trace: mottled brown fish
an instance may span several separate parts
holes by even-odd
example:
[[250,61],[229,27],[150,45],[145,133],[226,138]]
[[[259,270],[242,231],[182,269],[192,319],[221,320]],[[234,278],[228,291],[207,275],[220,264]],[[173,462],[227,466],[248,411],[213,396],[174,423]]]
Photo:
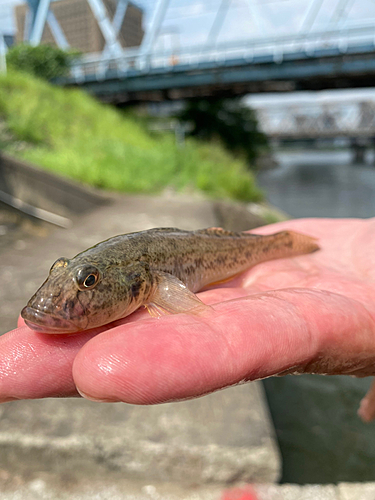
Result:
[[284,231],[267,236],[244,233],[235,233],[216,228],[193,231],[186,231],[173,228],[160,228],[117,236],[102,242],[77,255],[72,259],[60,258],[52,266],[48,277],[20,313],[30,328],[47,333],[72,333],[100,326],[129,315],[141,306],[146,306],[152,315],[158,316],[165,313],[198,312],[206,307],[194,293],[212,284],[226,280],[261,262],[313,252],[319,248],[314,238],[291,231]]

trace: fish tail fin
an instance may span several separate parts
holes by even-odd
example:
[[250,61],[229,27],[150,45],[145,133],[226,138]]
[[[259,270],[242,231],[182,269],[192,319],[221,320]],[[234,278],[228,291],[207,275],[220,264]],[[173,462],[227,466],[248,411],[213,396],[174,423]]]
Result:
[[283,258],[288,258],[300,255],[311,253],[320,249],[316,238],[297,232],[286,230],[280,232],[268,235],[254,235],[255,239],[249,238],[249,243],[253,246],[254,250],[251,254],[250,259],[252,265],[271,260]]
[[274,235],[280,237],[280,239],[285,240],[285,244],[289,247],[292,253],[296,255],[303,254],[311,253],[316,251],[320,249],[317,238],[297,232],[293,231],[283,231]]
[[269,235],[271,245],[273,256],[270,255],[270,258],[278,258],[291,257],[314,252],[320,249],[316,238],[294,231],[285,230],[275,234]]

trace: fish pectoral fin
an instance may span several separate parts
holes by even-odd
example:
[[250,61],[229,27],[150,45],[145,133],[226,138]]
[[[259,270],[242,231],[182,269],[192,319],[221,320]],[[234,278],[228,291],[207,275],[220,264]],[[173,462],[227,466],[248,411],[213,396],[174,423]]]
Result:
[[148,312],[152,317],[159,318],[164,315],[169,313],[155,304],[151,303],[148,304],[145,305],[145,306]]
[[148,312],[155,317],[159,317],[165,314],[173,314],[189,312],[195,314],[212,308],[205,304],[192,292],[188,289],[184,283],[174,276],[168,273],[158,272],[154,274],[156,287],[149,301],[146,305]]

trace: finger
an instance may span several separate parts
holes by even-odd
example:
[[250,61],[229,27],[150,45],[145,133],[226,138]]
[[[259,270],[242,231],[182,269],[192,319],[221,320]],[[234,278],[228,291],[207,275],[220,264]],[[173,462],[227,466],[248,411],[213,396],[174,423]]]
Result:
[[284,371],[293,367],[295,371],[304,371],[326,373],[354,373],[356,369],[366,370],[370,366],[373,371],[375,352],[373,322],[366,310],[357,303],[343,296],[318,291],[297,289],[269,292],[218,304],[214,311],[201,316],[191,315],[178,315],[166,317],[159,320],[150,319],[119,326],[89,341],[76,356],[73,366],[73,376],[78,389],[86,397],[103,401],[123,401],[136,404],[148,404],[194,397],[243,381],[258,379]]
[[76,390],[72,375],[72,366],[74,358],[81,347],[98,332],[93,330],[72,336],[62,335],[47,335],[38,333],[24,326],[0,337],[0,403],[16,399],[25,399],[51,397],[74,396],[78,394]]
[[[0,337],[0,403],[15,399],[28,399],[50,397],[69,397],[78,395],[72,376],[72,366],[74,358],[82,346],[90,339],[108,328],[108,326],[102,327],[78,334],[70,335],[54,335],[38,333],[30,329],[25,325],[24,320],[20,317],[18,321],[19,328]],[[140,310],[128,317],[111,324],[111,326],[129,324],[149,316],[146,310]],[[229,290],[222,292],[228,299],[238,295],[242,291]],[[204,293],[214,302],[217,292],[213,290]]]
[[368,392],[365,397],[361,400],[359,411],[358,409],[358,414],[364,422],[369,422],[375,418],[375,381],[373,381],[371,386]]
[[17,322],[17,327],[20,328],[24,326],[26,326],[24,319],[20,316],[19,315]]
[[252,233],[269,234],[284,230],[294,230],[321,239],[327,238],[332,240],[331,243],[335,244],[334,238],[332,238],[332,233],[339,236],[343,239],[348,240],[356,231],[360,231],[375,223],[375,219],[345,219],[341,220],[325,218],[305,218],[303,219],[296,219],[284,221],[264,226],[251,230]]

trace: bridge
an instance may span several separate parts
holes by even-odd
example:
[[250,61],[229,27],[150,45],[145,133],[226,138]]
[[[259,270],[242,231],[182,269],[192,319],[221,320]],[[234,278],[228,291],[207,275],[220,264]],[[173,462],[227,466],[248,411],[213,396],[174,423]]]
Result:
[[[142,41],[138,47],[125,48],[120,39],[120,28],[130,2],[118,0],[115,12],[111,15],[104,0],[87,0],[105,41],[105,46],[101,52],[84,54],[73,66],[70,76],[59,82],[65,85],[80,85],[103,100],[119,104],[131,101],[158,101],[166,99],[183,99],[201,97],[243,95],[254,92],[317,90],[332,88],[365,87],[373,85],[375,74],[375,22],[368,14],[358,18],[350,15],[356,0],[339,0],[335,6],[328,0],[311,0],[305,3],[304,12],[300,12],[300,23],[291,25],[289,34],[285,29],[280,32],[271,25],[266,29],[264,20],[276,2],[263,2],[263,6],[254,0],[244,0],[235,3],[230,0],[214,0],[212,22],[207,28],[206,41],[199,36],[199,43],[170,43],[168,47],[162,47],[161,40],[165,38],[165,25],[168,20],[168,12],[174,8],[169,0],[155,0],[148,10],[149,20]],[[41,43],[46,22],[57,45],[67,48],[67,40],[51,8],[51,0],[27,0],[30,9],[29,22],[26,39],[34,45]],[[226,34],[225,21],[236,3],[242,3],[243,15],[251,20],[250,29],[231,38],[220,36]],[[180,21],[184,22],[184,15],[180,15]],[[186,18],[190,7],[186,6]],[[289,18],[294,18],[291,10]]]
[[314,102],[301,100],[294,102],[263,105],[260,104],[253,106],[256,111],[261,129],[270,139],[280,142],[298,141],[299,140],[313,142],[320,140],[331,141],[341,139],[353,150],[354,161],[358,163],[363,162],[366,149],[375,147],[375,98],[368,98],[351,96],[345,99],[341,97],[326,96],[322,98],[316,98]]
[[264,106],[256,105],[257,116],[263,130],[270,138],[282,140],[295,139],[320,139],[343,138],[353,139],[360,138],[375,138],[375,100],[351,97],[349,101],[335,99],[333,102],[304,102]]

